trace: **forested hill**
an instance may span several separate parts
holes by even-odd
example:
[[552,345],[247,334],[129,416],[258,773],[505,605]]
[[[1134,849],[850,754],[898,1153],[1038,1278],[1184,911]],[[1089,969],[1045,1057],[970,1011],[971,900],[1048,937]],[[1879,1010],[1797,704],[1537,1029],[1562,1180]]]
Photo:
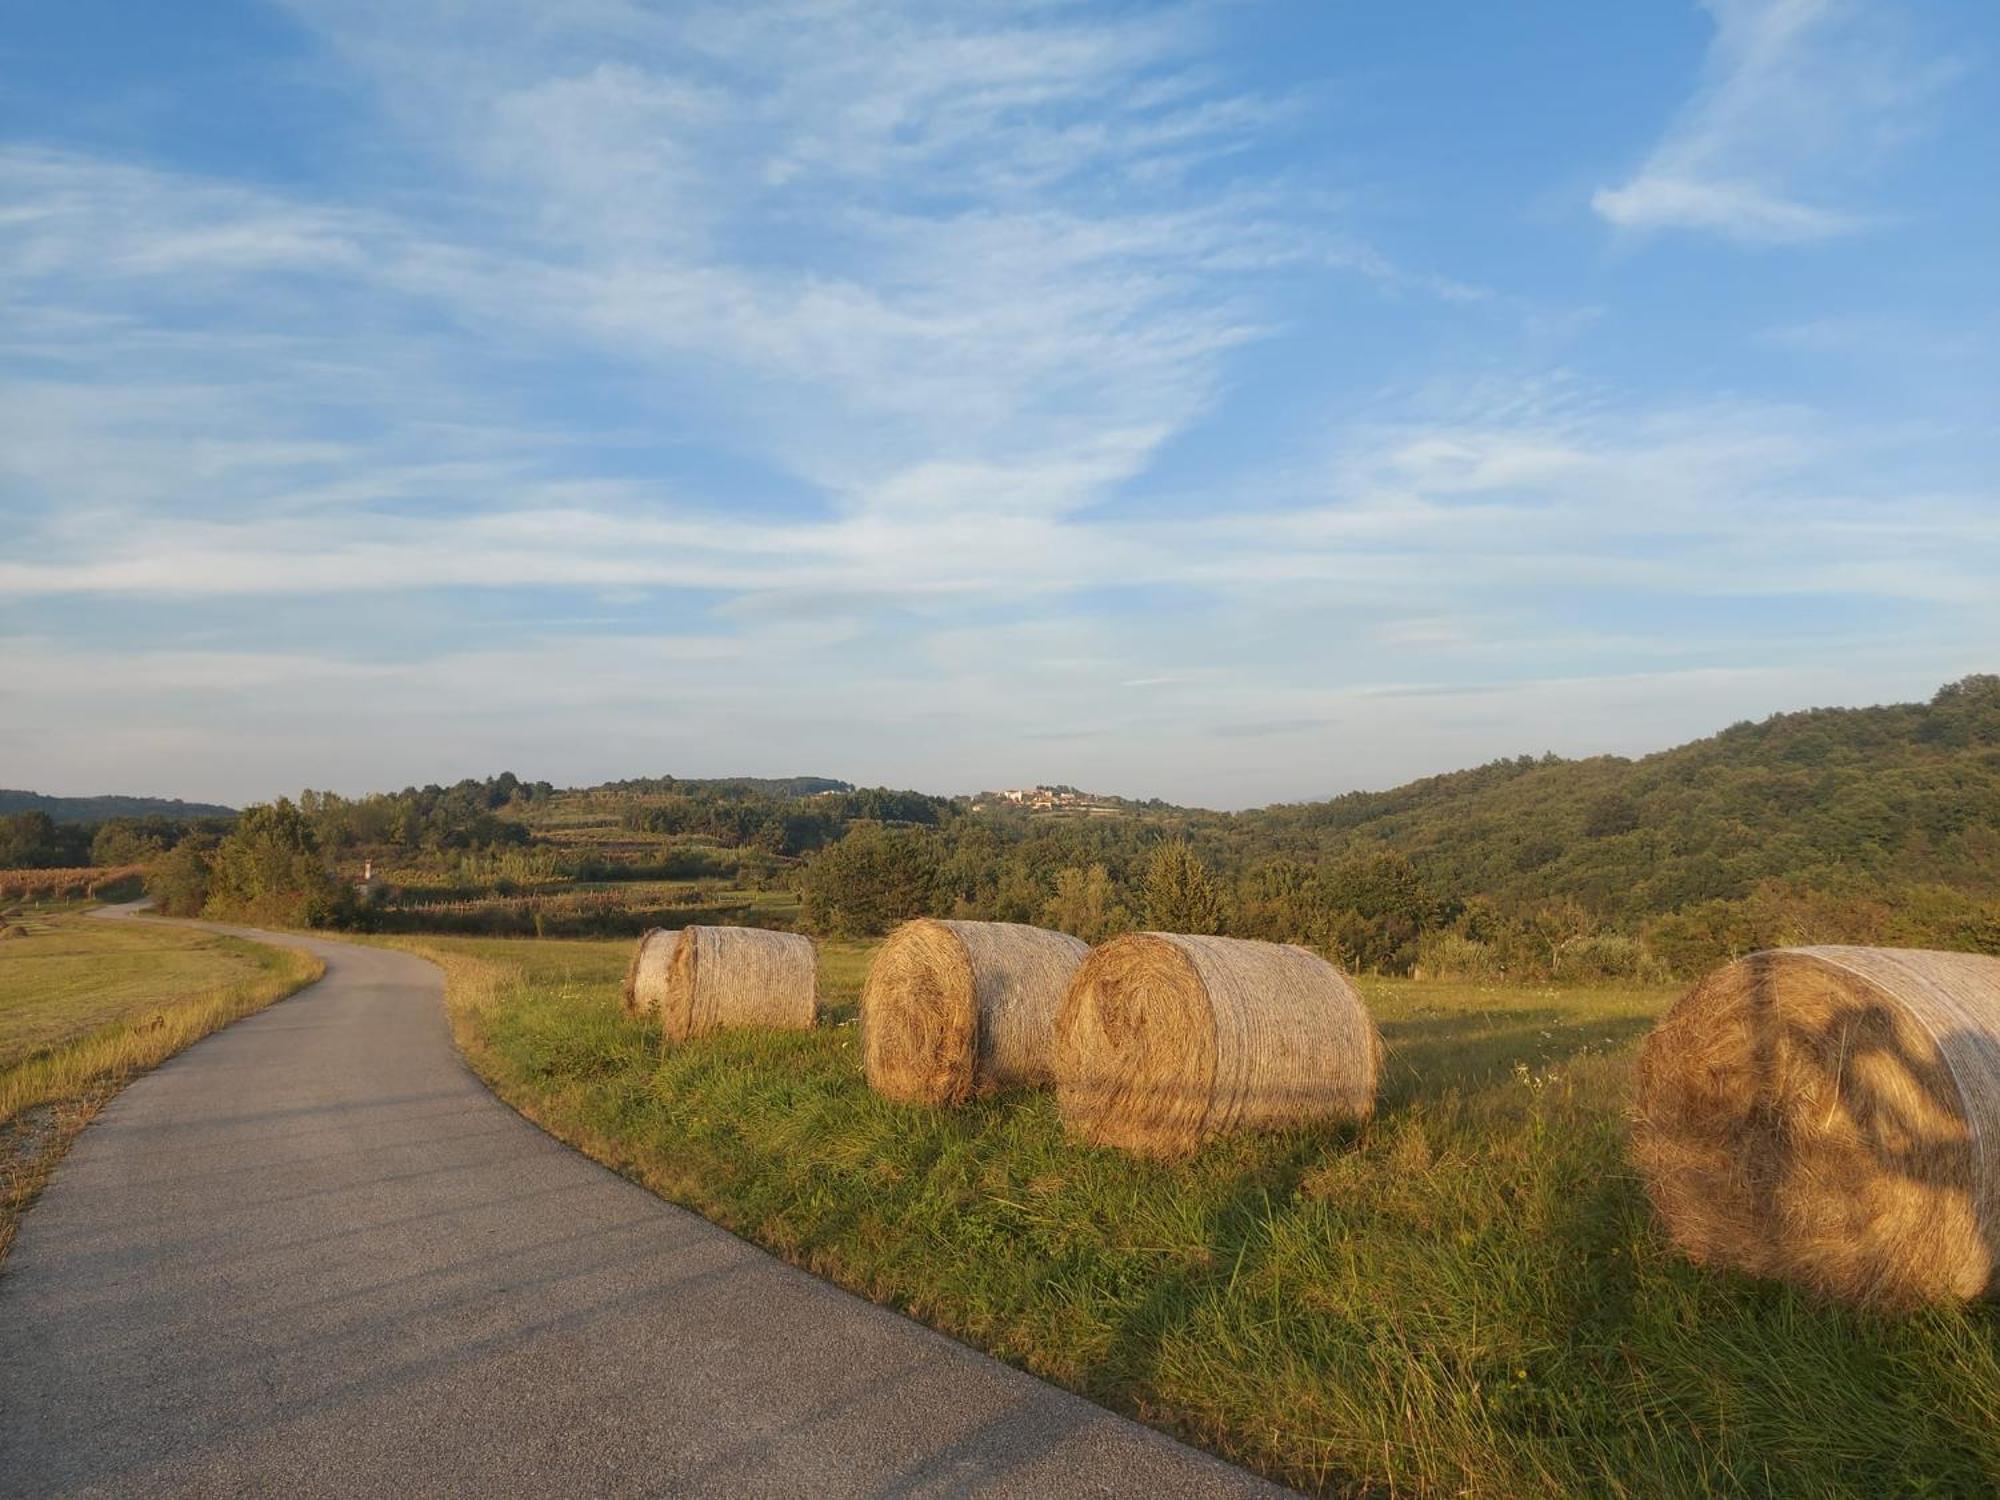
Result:
[[1604,917],[1638,917],[1746,894],[1762,880],[1783,879],[1831,890],[1936,884],[1987,897],[2000,895],[2000,676],[1980,675],[1944,687],[1926,704],[1786,713],[1639,759],[1524,757],[1372,793],[1239,814],[1236,835],[1302,856],[1384,845],[1407,856],[1443,887],[1517,908],[1569,896]]
[[[354,799],[313,791],[242,817],[233,833],[203,827],[185,803],[178,818],[109,819],[92,831],[86,852],[95,864],[154,864],[152,890],[168,909],[267,919],[438,922],[442,901],[502,931],[630,932],[713,912],[835,935],[874,935],[915,914],[1047,924],[1094,941],[1139,926],[1312,944],[1360,972],[1601,978],[1694,974],[1729,955],[1789,942],[1856,941],[2000,952],[2000,676],[1973,676],[1943,688],[1926,704],[1789,713],[1639,759],[1526,757],[1333,801],[1228,813],[1101,799],[1042,807],[863,787],[821,777],[688,779],[660,776],[567,791],[511,774]],[[37,809],[0,819],[0,861],[28,867],[84,863],[83,828]],[[377,888],[360,907],[351,883],[372,867]]]
[[160,817],[178,820],[235,816],[236,809],[218,805],[164,798],[111,795],[83,797],[48,796],[25,790],[0,789],[0,816],[39,811],[58,823],[98,823],[113,819]]

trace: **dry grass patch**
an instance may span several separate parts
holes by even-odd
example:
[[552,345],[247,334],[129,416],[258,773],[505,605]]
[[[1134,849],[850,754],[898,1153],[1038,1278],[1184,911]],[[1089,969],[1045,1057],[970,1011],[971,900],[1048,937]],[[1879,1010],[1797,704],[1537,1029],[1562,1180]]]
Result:
[[325,967],[313,956],[163,923],[108,923],[71,916],[33,924],[27,936],[0,946],[0,1265],[11,1245],[20,1219],[78,1132],[126,1082],[219,1028],[297,991],[319,977]]

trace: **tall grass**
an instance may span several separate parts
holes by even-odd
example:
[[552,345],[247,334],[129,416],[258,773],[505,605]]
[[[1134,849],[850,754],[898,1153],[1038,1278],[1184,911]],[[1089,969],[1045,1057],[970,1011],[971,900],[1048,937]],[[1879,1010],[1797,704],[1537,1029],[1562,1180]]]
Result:
[[1307,1490],[1342,1495],[1986,1495],[2000,1490],[2000,1329],[1990,1308],[1937,1309],[1899,1320],[1819,1305],[1783,1289],[1696,1269],[1667,1251],[1624,1160],[1623,1110],[1633,1045],[1669,997],[1661,990],[1538,990],[1385,982],[1364,985],[1391,1049],[1383,1106],[1371,1127],[1303,1130],[1216,1142],[1179,1168],[1071,1145],[1046,1094],[1009,1095],[950,1113],[888,1103],[864,1088],[850,1003],[862,953],[836,945],[826,955],[833,1024],[814,1035],[736,1034],[663,1050],[649,1027],[619,1015],[614,996],[626,944],[414,941],[445,963],[454,1027],[473,1065],[522,1112],[611,1166],[815,1271],[1094,1398]]

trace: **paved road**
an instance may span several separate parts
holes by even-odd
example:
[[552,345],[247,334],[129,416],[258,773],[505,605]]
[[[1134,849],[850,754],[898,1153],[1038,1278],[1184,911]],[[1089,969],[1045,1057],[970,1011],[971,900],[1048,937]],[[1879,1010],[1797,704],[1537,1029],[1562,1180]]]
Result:
[[439,972],[408,955],[315,940],[329,974],[316,986],[199,1044],[127,1088],[84,1133],[27,1219],[0,1282],[0,1496],[98,1495],[1113,1496],[1274,1496],[1282,1492],[793,1269],[569,1151],[498,1103],[459,1062],[443,1021]]

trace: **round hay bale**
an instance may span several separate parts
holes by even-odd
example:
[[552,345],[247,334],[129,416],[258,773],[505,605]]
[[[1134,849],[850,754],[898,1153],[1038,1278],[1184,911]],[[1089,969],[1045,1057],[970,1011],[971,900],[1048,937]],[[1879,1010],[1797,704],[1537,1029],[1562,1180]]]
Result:
[[1022,924],[924,919],[903,923],[872,959],[862,993],[861,1017],[865,1070],[871,1087],[889,1098],[934,1105],[959,1105],[975,1092],[1048,1081],[1055,1019],[1070,981],[1089,946],[1071,935]]
[[674,1042],[733,1028],[810,1029],[817,1023],[817,950],[810,938],[791,933],[739,927],[691,926],[681,931],[667,968],[660,1009],[663,1032]]
[[1113,939],[1089,954],[1072,981],[1056,1022],[1054,1068],[1062,1114],[1071,1131],[1083,1139],[1161,1158],[1185,1155],[1210,1136],[1236,1130],[1274,1127],[1321,1119],[1365,1119],[1373,1113],[1382,1057],[1379,1035],[1357,992],[1338,968],[1300,947],[1217,937],[1142,932]]
[[1828,946],[1761,952],[1714,971],[1690,990],[1646,1039],[1637,1066],[1632,1146],[1654,1206],[1675,1243],[1694,1260],[1790,1281],[1839,1299],[1895,1306],[1981,1294],[1993,1288],[2000,1223],[2000,959],[1958,953]]
[[665,992],[667,971],[679,939],[679,929],[650,928],[642,935],[634,950],[622,987],[622,1008],[628,1016],[654,1015],[659,1012]]

